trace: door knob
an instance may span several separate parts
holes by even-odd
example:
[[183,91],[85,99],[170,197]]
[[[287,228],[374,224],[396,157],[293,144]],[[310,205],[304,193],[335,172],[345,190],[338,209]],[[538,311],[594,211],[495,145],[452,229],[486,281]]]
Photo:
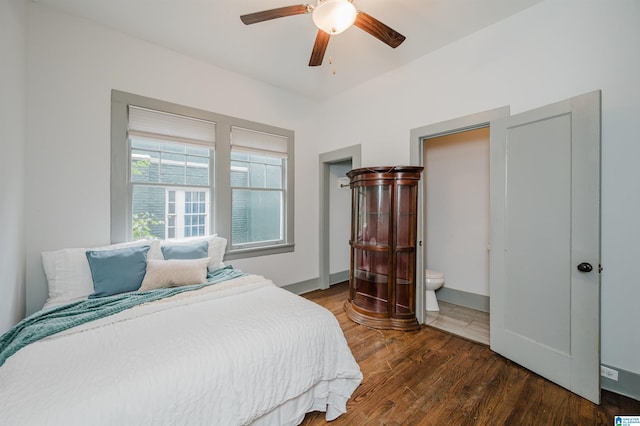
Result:
[[577,266],[577,269],[581,272],[589,272],[593,270],[592,264],[584,262]]

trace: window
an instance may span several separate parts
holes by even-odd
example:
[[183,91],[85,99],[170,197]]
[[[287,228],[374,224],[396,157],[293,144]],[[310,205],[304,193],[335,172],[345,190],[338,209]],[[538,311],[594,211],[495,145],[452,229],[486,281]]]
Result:
[[285,206],[286,184],[287,144],[286,139],[276,135],[267,134],[233,127],[231,138],[231,171],[232,213],[231,246],[240,248],[272,243],[283,243],[285,234]]
[[132,239],[147,238],[169,239],[203,235],[208,235],[211,221],[207,202],[210,198],[210,173],[215,143],[215,123],[208,121],[130,106],[129,110],[128,129],[130,168],[129,172],[132,197]]
[[227,259],[231,259],[293,251],[294,135],[292,131],[112,90],[111,227],[111,239],[113,243],[142,238],[154,237],[162,239],[183,238],[217,233],[228,240]]

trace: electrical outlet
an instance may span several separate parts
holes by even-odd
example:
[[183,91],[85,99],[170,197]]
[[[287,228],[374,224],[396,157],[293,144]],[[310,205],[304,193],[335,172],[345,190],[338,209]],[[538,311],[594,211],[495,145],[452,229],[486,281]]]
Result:
[[618,371],[601,365],[601,376],[608,378],[615,381],[618,381]]

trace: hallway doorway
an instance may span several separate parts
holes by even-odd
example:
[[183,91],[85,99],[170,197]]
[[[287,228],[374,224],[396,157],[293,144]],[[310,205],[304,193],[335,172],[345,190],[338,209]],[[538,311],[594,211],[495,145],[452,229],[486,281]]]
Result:
[[320,179],[320,194],[319,213],[320,225],[319,246],[319,288],[328,289],[331,284],[344,281],[349,279],[349,246],[351,215],[350,190],[346,187],[342,187],[346,181],[339,179],[345,176],[349,170],[361,167],[361,144],[321,154],[319,158]]

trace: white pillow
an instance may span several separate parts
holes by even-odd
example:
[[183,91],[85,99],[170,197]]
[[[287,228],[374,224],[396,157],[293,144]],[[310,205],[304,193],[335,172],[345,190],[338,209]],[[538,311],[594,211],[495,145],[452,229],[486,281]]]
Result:
[[148,254],[148,259],[164,260],[161,247],[165,246],[187,245],[203,241],[207,241],[209,245],[208,248],[208,255],[210,260],[207,271],[212,272],[224,266],[223,259],[226,249],[227,241],[225,238],[217,236],[217,234],[207,236],[186,238],[185,239],[165,240],[161,240],[157,246],[152,246]]
[[139,291],[145,291],[155,289],[180,286],[199,284],[206,282],[207,278],[207,267],[210,257],[197,259],[172,259],[166,260],[148,259],[146,274],[143,280]]
[[128,242],[93,248],[70,248],[53,251],[42,252],[43,265],[48,282],[49,296],[44,306],[46,308],[85,299],[94,292],[92,276],[88,261],[86,257],[86,250],[107,250],[137,246],[151,246],[150,251],[160,244],[157,240],[137,240],[139,241]]

